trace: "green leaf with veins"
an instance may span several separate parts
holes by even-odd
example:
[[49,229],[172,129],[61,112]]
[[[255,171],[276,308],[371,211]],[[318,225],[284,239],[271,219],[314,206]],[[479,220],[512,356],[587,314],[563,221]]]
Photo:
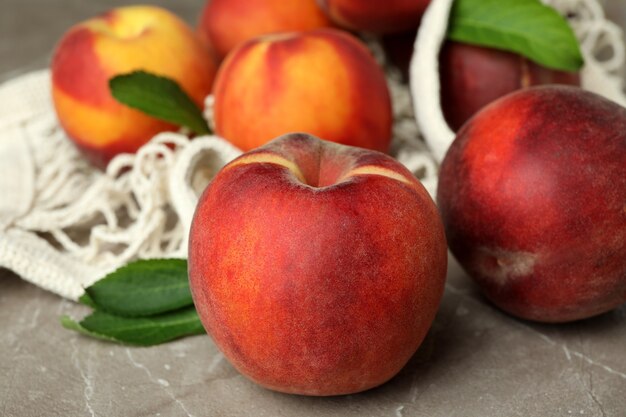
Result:
[[455,0],[452,7],[447,35],[449,39],[461,42],[511,51],[524,56],[537,63],[549,68],[566,71],[578,71],[584,63],[577,38],[565,19],[554,9],[543,4],[538,0]]
[[75,321],[67,316],[61,317],[61,322],[64,328],[76,331],[89,336],[109,341],[125,344],[145,346],[149,346],[167,342],[185,336],[201,334],[206,333],[194,307],[192,306],[175,311],[149,317],[139,317],[131,318],[117,316],[98,311],[94,312],[79,322]]
[[186,127],[197,134],[203,135],[211,133],[207,123],[202,114],[201,110],[184,91],[175,80],[143,71],[136,71],[116,76],[109,80],[109,85],[112,96],[121,103],[130,107],[141,111],[155,118],[181,126]]
[[128,264],[109,274],[86,289],[86,295],[82,297],[80,301],[85,304],[112,314],[129,317],[149,316],[179,309],[193,304],[188,280],[186,259],[149,259],[136,261]]

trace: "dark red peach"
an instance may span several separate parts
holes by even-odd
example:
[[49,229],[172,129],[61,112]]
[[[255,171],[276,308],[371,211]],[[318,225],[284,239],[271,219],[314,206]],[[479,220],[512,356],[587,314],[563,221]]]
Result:
[[519,91],[488,105],[460,130],[442,164],[437,198],[451,251],[489,299],[505,311],[522,318],[546,322],[563,322],[587,318],[614,309],[626,301],[626,121],[626,109],[597,95],[575,87],[545,86]]

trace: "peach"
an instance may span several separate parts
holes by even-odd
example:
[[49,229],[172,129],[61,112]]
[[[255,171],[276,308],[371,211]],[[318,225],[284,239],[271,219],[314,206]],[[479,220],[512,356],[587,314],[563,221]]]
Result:
[[390,0],[382,1],[360,0],[319,0],[320,4],[332,21],[341,26],[353,30],[371,32],[380,34],[400,32],[417,28],[424,12],[431,0]]
[[442,214],[451,251],[492,302],[512,315],[531,320],[546,322],[564,322],[587,318],[613,309],[626,301],[626,128],[626,109],[597,95],[575,87],[543,86],[520,91],[506,96],[483,109],[462,128],[443,161],[437,199]]
[[455,132],[473,115],[484,106],[505,95],[514,91],[536,85],[553,84],[580,86],[580,75],[576,72],[567,72],[550,69],[535,63],[515,53],[496,49],[450,41],[444,44],[440,56],[440,68],[442,108],[446,121]]
[[305,31],[333,25],[314,0],[208,0],[202,12],[198,27],[198,32],[200,36],[219,60],[223,59],[229,52],[241,43],[255,37],[278,32]]
[[159,132],[177,129],[172,125],[155,119],[119,103],[110,94],[108,80],[116,75],[141,69],[175,79],[198,105],[202,107],[204,98],[210,93],[217,66],[190,27],[173,14],[161,8],[144,6],[118,8],[74,26],[63,37],[58,44],[51,64],[53,101],[60,123],[70,137],[96,165],[103,166],[118,153],[133,152]]
[[447,252],[443,228],[436,207],[422,185],[399,163],[384,153],[322,141],[307,134],[288,134],[243,155],[221,170],[203,193],[192,221],[189,245],[189,278],[194,301],[203,324],[225,357],[243,374],[267,388],[284,392],[311,395],[333,395],[357,392],[382,384],[395,375],[415,352],[431,325],[442,296],[447,266]]
[[318,29],[306,32],[270,35],[250,40],[233,51],[224,62],[217,73],[214,91],[214,116],[216,133],[243,150],[249,150],[264,144],[277,136],[291,132],[302,131],[339,143],[387,152],[391,139],[392,112],[389,92],[383,71],[363,44],[348,33],[333,29]]

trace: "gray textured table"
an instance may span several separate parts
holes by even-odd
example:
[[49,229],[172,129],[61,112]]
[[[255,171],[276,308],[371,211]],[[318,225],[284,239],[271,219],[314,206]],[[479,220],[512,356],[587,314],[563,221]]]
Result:
[[[383,386],[362,394],[328,398],[311,398],[279,394],[262,389],[241,376],[227,363],[207,336],[198,336],[153,348],[129,348],[88,339],[60,328],[58,318],[61,314],[82,315],[83,307],[61,299],[23,281],[9,271],[0,271],[0,416],[404,416],[626,416],[626,308],[578,323],[563,325],[541,325],[516,320],[496,310],[480,296],[456,264],[452,262],[442,305],[431,331],[419,351],[397,377]],[[67,27],[106,8],[129,3],[122,1],[90,1],[0,0],[0,81],[46,65],[53,45]],[[191,22],[195,21],[202,2],[197,0],[151,2],[165,5]],[[614,18],[625,17],[624,5],[616,0],[609,2]]]

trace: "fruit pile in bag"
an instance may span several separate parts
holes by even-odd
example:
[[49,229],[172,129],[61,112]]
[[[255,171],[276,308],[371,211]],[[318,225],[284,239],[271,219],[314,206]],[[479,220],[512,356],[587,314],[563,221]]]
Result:
[[[448,249],[493,304],[517,318],[542,322],[570,322],[604,313],[626,303],[626,111],[621,82],[614,75],[623,60],[623,45],[594,0],[571,2],[527,0],[386,1],[328,0],[277,1],[211,0],[199,14],[195,30],[167,10],[146,5],[118,8],[71,27],[57,45],[51,64],[51,93],[56,117],[82,164],[79,176],[89,171],[101,199],[117,202],[78,219],[85,237],[82,246],[69,224],[53,230],[46,238],[83,255],[96,246],[92,259],[108,256],[90,276],[80,300],[95,310],[83,320],[63,319],[64,326],[92,336],[123,343],[150,345],[206,330],[226,357],[241,373],[265,387],[283,392],[313,395],[351,394],[377,386],[392,378],[417,350],[433,322],[445,288]],[[613,56],[603,63],[594,54],[607,44],[612,38]],[[604,37],[589,36],[592,30],[605,30]]]

